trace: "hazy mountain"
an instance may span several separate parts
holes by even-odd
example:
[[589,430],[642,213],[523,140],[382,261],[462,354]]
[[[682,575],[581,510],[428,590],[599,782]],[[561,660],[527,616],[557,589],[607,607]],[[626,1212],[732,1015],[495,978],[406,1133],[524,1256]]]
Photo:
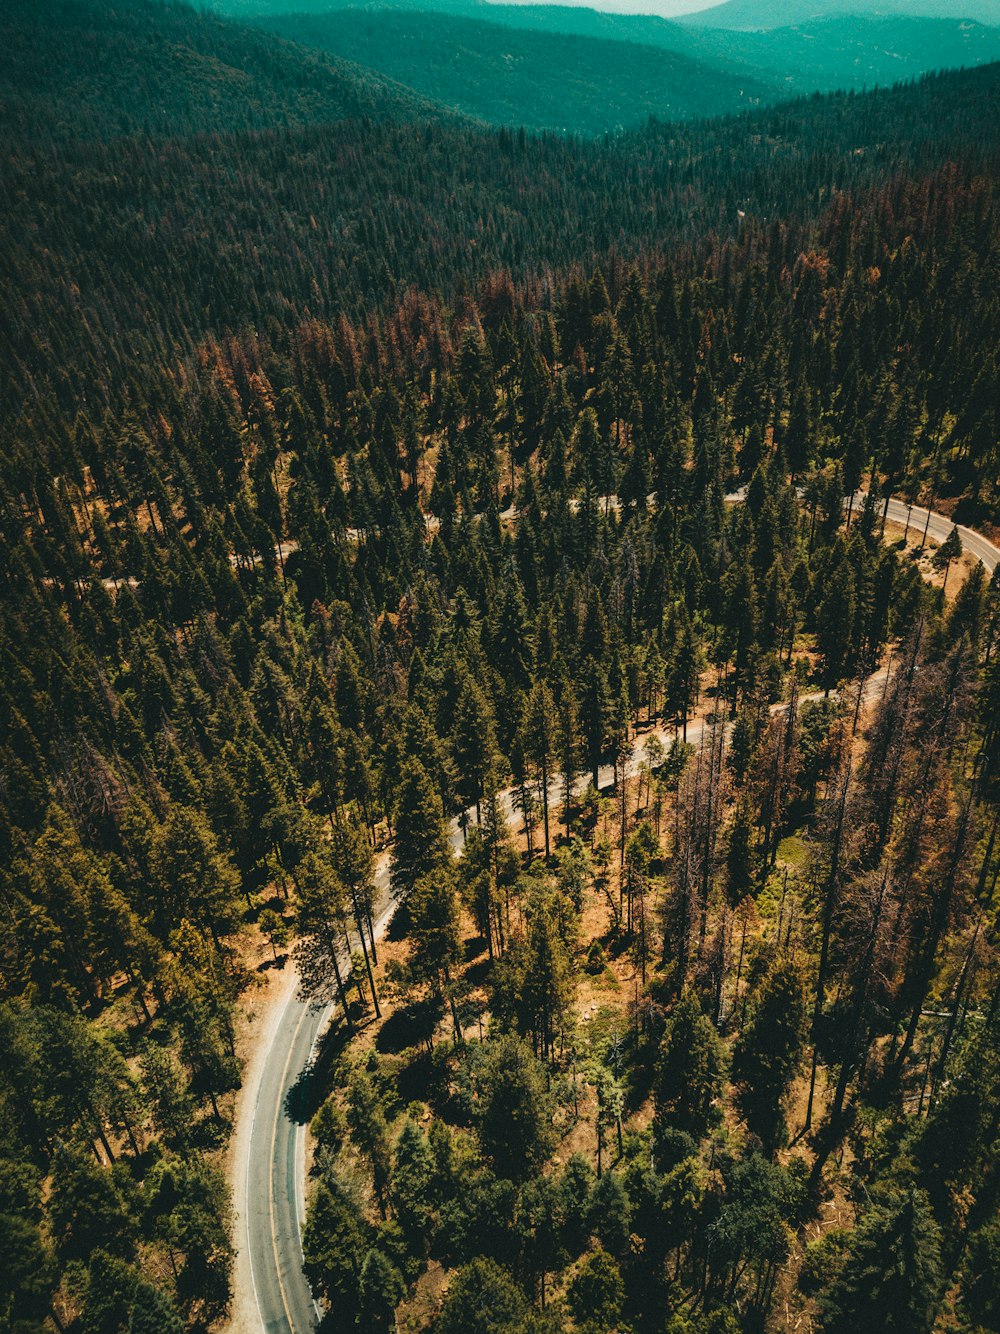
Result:
[[711,115],[737,110],[781,95],[775,82],[712,65],[663,47],[571,34],[524,30],[451,14],[419,13],[404,9],[342,9],[326,14],[279,15],[260,21],[283,36],[369,67],[416,90],[420,94],[492,123],[593,134],[637,124],[651,115],[667,120]]
[[142,0],[9,0],[0,11],[0,122],[9,133],[21,131],[37,138],[46,134],[127,133],[139,130],[174,133],[312,123],[352,116],[386,117],[436,112],[424,99],[376,74],[351,66],[323,52],[299,50],[274,36],[179,5],[150,4]]
[[697,26],[717,27],[741,30],[757,30],[784,27],[845,14],[882,17],[891,15],[918,18],[972,19],[985,24],[1000,25],[1000,0],[725,0],[725,2],[683,17],[680,21]]
[[[607,13],[580,6],[489,4],[479,0],[399,0],[361,5],[315,0],[315,12],[276,12],[257,20],[284,36],[365,65],[464,112],[494,122],[595,133],[636,123],[648,115],[680,119],[807,92],[891,84],[938,69],[977,66],[1000,58],[1000,29],[962,20],[840,16],[764,31],[745,31],[677,24],[657,17]],[[657,48],[657,59],[635,47]],[[246,4],[272,3],[276,0],[246,0]],[[503,39],[489,29],[503,27]]]
[[830,17],[764,31],[747,32],[679,24],[653,16],[613,14],[571,5],[493,5],[470,0],[423,0],[437,10],[449,5],[509,26],[570,33],[654,45],[723,67],[731,74],[741,71],[795,92],[888,84],[938,69],[976,66],[1000,58],[1000,29],[967,20],[846,16]]
[[703,59],[745,64],[759,77],[780,82],[789,91],[799,92],[890,84],[938,69],[979,66],[1000,58],[1000,29],[958,19],[862,18],[843,15],[763,32],[741,32],[719,29],[698,30],[695,44],[689,50]]

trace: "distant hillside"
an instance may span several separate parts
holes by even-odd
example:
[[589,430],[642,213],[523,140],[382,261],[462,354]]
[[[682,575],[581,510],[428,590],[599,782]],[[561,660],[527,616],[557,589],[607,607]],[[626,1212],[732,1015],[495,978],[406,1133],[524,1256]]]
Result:
[[782,27],[845,14],[872,16],[892,15],[919,18],[971,19],[985,24],[1000,25],[1000,0],[726,0],[726,2],[685,16],[680,21],[690,25],[750,30]]
[[[210,7],[222,13],[237,17],[246,17],[271,14],[307,12],[315,13],[346,7],[342,0],[208,0]],[[688,15],[705,8],[706,0],[601,0],[606,10],[622,15],[655,15],[668,20]],[[457,12],[473,16],[487,16],[481,12],[500,7],[491,0],[440,0],[432,6],[442,12]],[[424,10],[431,7],[425,0],[395,0],[394,7]],[[540,7],[530,2],[516,7],[531,9]],[[572,3],[557,8],[583,8]]]
[[[571,5],[497,5],[470,0],[424,0],[436,9],[465,7],[490,21],[511,26],[570,33],[655,45],[724,68],[730,75],[747,74],[795,93],[894,83],[940,69],[977,66],[1000,58],[1000,28],[957,18],[864,17],[842,14],[762,31],[739,31],[672,22],[653,16],[613,14]],[[851,0],[838,0],[843,9]]]
[[427,102],[381,77],[315,51],[300,51],[270,34],[219,19],[185,6],[142,0],[7,0],[0,9],[0,124],[5,134],[35,137],[137,132],[176,133],[254,128],[314,123],[354,116],[383,117],[433,112]]
[[369,67],[416,90],[420,94],[488,122],[593,135],[633,126],[652,116],[667,120],[713,115],[745,108],[778,95],[776,87],[763,79],[710,66],[681,53],[647,45],[609,41],[595,37],[529,31],[449,14],[411,12],[407,9],[343,9],[325,14],[276,15],[262,21],[271,31]]
[[209,332],[289,327],[303,319],[365,314],[397,304],[413,287],[455,299],[501,267],[519,277],[682,245],[708,235],[736,238],[741,210],[755,230],[783,217],[815,217],[836,197],[957,162],[966,171],[994,172],[999,141],[1000,65],[882,92],[818,97],[714,121],[653,125],[635,134],[589,141],[551,135],[535,138],[445,117],[430,125],[385,119],[270,132],[177,138],[165,144],[140,136],[111,143],[12,144],[0,162],[0,192],[18,208],[0,213],[0,411],[36,401],[43,386],[65,404],[77,401],[84,387],[92,404],[128,393],[138,358],[162,354],[164,341],[184,356]]
[[865,18],[842,16],[761,32],[737,32],[719,29],[698,30],[693,50],[703,59],[745,63],[760,77],[781,83],[789,93],[891,84],[942,69],[979,66],[1000,59],[1000,29],[959,19]]
[[[743,31],[678,23],[647,15],[614,14],[576,5],[494,4],[481,0],[395,0],[364,4],[314,0],[306,22],[307,0],[219,0],[225,4],[273,8],[266,22],[274,31],[338,52],[443,98],[434,86],[465,79],[475,85],[454,102],[489,120],[520,120],[530,113],[523,107],[505,105],[483,112],[477,77],[483,70],[483,51],[469,53],[463,18],[550,36],[560,34],[650,46],[699,62],[702,82],[706,82],[705,66],[711,67],[711,81],[720,94],[726,87],[755,88],[762,101],[816,91],[889,85],[941,69],[978,66],[1000,58],[1000,29],[968,20],[846,16],[829,17],[764,31]],[[580,94],[576,49],[561,43],[546,52],[538,82],[528,90],[528,106],[533,112],[541,103],[554,103],[557,114],[566,115],[565,84],[572,81],[574,97]],[[657,110],[658,89],[620,76],[621,60],[633,58],[617,50],[612,54],[613,78],[604,67],[590,87],[594,98],[606,98],[608,123],[614,123],[613,107],[627,114],[631,102],[643,101],[632,120]],[[501,93],[513,92],[531,69],[530,57],[519,74],[507,61],[501,71]],[[416,55],[426,43],[430,48],[427,64],[414,70]],[[527,124],[563,125],[566,120],[527,120]],[[447,13],[445,42],[431,41],[430,32],[439,37]],[[303,7],[300,14],[287,11],[294,2]],[[422,15],[416,40],[412,37],[418,14]],[[496,82],[488,83],[491,103]]]

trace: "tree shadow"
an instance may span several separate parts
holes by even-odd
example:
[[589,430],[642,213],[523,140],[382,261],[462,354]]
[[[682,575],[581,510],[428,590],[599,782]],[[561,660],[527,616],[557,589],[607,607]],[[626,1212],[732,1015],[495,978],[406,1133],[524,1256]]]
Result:
[[397,1093],[400,1103],[405,1106],[415,1101],[429,1100],[434,1079],[433,1056],[430,1050],[424,1048],[420,1050],[414,1050],[411,1059],[398,1067],[395,1073],[395,1081]]
[[398,904],[388,924],[385,939],[391,942],[398,942],[406,939],[410,932],[412,921],[412,916],[408,906],[404,900]]
[[383,1054],[399,1054],[413,1047],[429,1045],[440,1016],[441,1008],[437,1002],[425,999],[397,1008],[383,1023],[375,1042],[376,1050]]
[[487,951],[487,940],[481,935],[466,937],[464,941],[464,963],[469,964]]
[[303,1068],[285,1096],[284,1109],[286,1116],[296,1124],[307,1124],[325,1100],[331,1088],[333,1069],[351,1040],[351,1035],[339,1012],[334,1021],[320,1039],[312,1060]]
[[472,990],[484,986],[488,979],[492,963],[489,957],[485,956],[477,962],[468,967],[463,974],[463,980],[467,989]]
[[225,1118],[217,1118],[211,1113],[196,1119],[185,1137],[188,1147],[204,1152],[210,1152],[220,1149],[228,1138],[232,1124]]

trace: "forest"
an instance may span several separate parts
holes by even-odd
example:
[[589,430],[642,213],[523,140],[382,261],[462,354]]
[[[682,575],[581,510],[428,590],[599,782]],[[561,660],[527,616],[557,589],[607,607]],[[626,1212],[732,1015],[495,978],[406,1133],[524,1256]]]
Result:
[[[253,1035],[246,1014],[279,964],[335,1016],[300,1096],[311,1126],[303,1257],[327,1329],[732,1334],[736,1331],[1000,1331],[1000,970],[1000,579],[948,541],[886,521],[890,495],[996,536],[1000,498],[1000,220],[993,66],[863,96],[839,96],[593,143],[393,115],[296,126],[140,129],[116,119],[112,82],[75,133],[59,119],[15,130],[4,168],[0,532],[0,1329],[115,1334],[222,1329],[232,1309],[234,1237],[226,1154]],[[388,862],[395,915],[380,936],[379,867]],[[169,9],[172,25],[222,22]]]
[[[358,62],[490,123],[564,129],[582,135],[639,127],[651,115],[663,121],[717,114],[814,92],[887,86],[937,70],[986,64],[1000,56],[1000,28],[970,21],[965,0],[958,16],[939,19],[839,13],[765,31],[750,32],[671,21],[650,15],[600,12],[577,5],[499,4],[484,0],[411,0],[378,6],[279,4],[262,0],[256,22],[281,36]],[[218,9],[248,10],[236,0],[216,0]]]

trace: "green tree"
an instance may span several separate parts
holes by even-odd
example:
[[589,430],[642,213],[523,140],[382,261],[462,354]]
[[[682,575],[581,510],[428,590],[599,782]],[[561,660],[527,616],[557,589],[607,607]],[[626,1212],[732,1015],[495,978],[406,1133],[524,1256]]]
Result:
[[347,1121],[354,1145],[368,1161],[372,1171],[373,1183],[381,1214],[385,1217],[387,1212],[388,1192],[392,1158],[388,1129],[385,1113],[375,1082],[367,1070],[356,1068],[351,1071],[347,1086]]
[[173,1053],[150,1040],[144,1046],[140,1054],[141,1082],[147,1105],[150,1109],[153,1125],[165,1138],[168,1144],[183,1144],[190,1134],[194,1110],[194,1104],[187,1082]]
[[508,1035],[486,1045],[478,1081],[479,1104],[478,1135],[484,1153],[493,1164],[498,1176],[515,1181],[526,1179],[545,1161],[553,1145],[552,1104],[544,1067],[524,1041],[514,1035]]
[[271,909],[264,909],[258,919],[258,925],[263,935],[267,937],[275,960],[277,960],[279,948],[283,948],[288,944],[289,936],[289,929],[285,918]]
[[619,1322],[625,1293],[621,1273],[616,1260],[602,1248],[589,1254],[572,1279],[568,1292],[570,1308],[579,1326],[596,1333],[613,1330]]
[[990,1332],[1000,1330],[1000,1222],[994,1221],[978,1229],[971,1238],[961,1277],[961,1303],[964,1310],[975,1324]]
[[943,1287],[940,1231],[924,1196],[917,1190],[912,1190],[887,1206],[876,1206],[869,1210],[851,1238],[845,1262],[837,1277],[817,1298],[817,1313],[823,1334],[876,1334],[876,1330],[894,1334],[928,1334],[933,1327]]
[[123,1261],[134,1257],[137,1235],[136,1221],[131,1215],[120,1181],[116,1174],[100,1166],[78,1149],[63,1144],[53,1156],[48,1211],[51,1230],[57,1253],[62,1260],[87,1260],[95,1250],[102,1249]]
[[461,1039],[461,1029],[452,989],[452,974],[460,954],[459,913],[455,882],[454,864],[450,861],[416,882],[410,894],[409,965],[411,975],[421,982],[428,983],[437,999],[447,998],[451,1006],[456,1038]]
[[428,1238],[428,1225],[433,1199],[435,1172],[435,1162],[427,1136],[415,1120],[407,1118],[396,1144],[391,1181],[391,1196],[394,1210],[413,1253],[420,1254],[424,1252]]
[[368,1334],[383,1334],[395,1328],[395,1310],[405,1295],[405,1283],[399,1271],[381,1251],[373,1248],[366,1254],[361,1270],[358,1289],[358,1328]]
[[185,1327],[183,1319],[168,1295],[163,1290],[141,1280],[136,1286],[128,1324],[128,1334],[184,1334]]
[[517,1329],[527,1312],[525,1297],[508,1272],[491,1259],[480,1256],[457,1273],[451,1283],[446,1301],[434,1326],[434,1334],[508,1334]]
[[944,577],[942,585],[942,592],[945,592],[951,565],[962,553],[962,543],[957,527],[952,526],[947,538],[935,552],[932,561],[935,568],[944,571]]
[[591,1227],[594,1234],[606,1251],[620,1259],[628,1249],[632,1211],[632,1204],[623,1176],[617,1171],[604,1172],[597,1183],[590,1201]]
[[704,1136],[719,1114],[717,1103],[723,1089],[727,1065],[725,1048],[714,1027],[690,995],[681,998],[676,1004],[661,1042],[654,1086],[654,1130],[658,1135],[667,1129],[681,1131],[698,1140]]
[[768,973],[757,990],[747,1020],[733,1048],[732,1072],[740,1108],[750,1130],[759,1137],[767,1153],[772,1154],[782,1143],[785,1132],[783,1102],[801,1061],[804,1048],[807,1015],[804,983],[801,970],[795,961],[781,959]]
[[340,960],[344,943],[347,908],[347,892],[335,869],[328,847],[306,854],[297,871],[298,891],[297,920],[298,940],[296,955],[302,992],[313,1000],[330,1000],[336,995],[349,1030],[353,1029]]
[[365,1221],[362,1207],[333,1172],[325,1166],[310,1204],[303,1233],[304,1268],[314,1292],[327,1300],[348,1328],[357,1313],[359,1286],[362,1267],[369,1248],[371,1229]]
[[179,806],[173,809],[164,824],[155,832],[151,858],[151,868],[159,889],[156,912],[161,935],[177,927],[184,918],[190,919],[214,938],[232,931],[238,919],[239,880],[206,817],[198,811]]
[[827,692],[850,674],[854,642],[854,626],[857,602],[854,574],[846,558],[842,557],[824,577],[821,596],[816,615],[817,644],[822,660],[821,680]]
[[741,1278],[748,1273],[755,1278],[749,1293],[749,1302],[759,1310],[767,1311],[779,1267],[788,1256],[788,1238],[784,1217],[790,1193],[787,1175],[781,1167],[766,1160],[760,1154],[751,1153],[723,1168],[725,1196],[708,1230],[709,1257],[715,1284],[726,1301],[734,1301]]
[[557,729],[555,707],[550,690],[544,680],[536,680],[532,687],[526,706],[524,728],[524,748],[527,755],[537,768],[542,806],[546,860],[551,856],[549,820],[549,784],[552,771],[552,762],[556,746]]
[[4,1259],[0,1269],[0,1311],[12,1330],[24,1329],[32,1334],[40,1328],[47,1311],[57,1273],[50,1247],[43,1238],[40,1225],[42,1221],[40,1180],[37,1171],[27,1163],[4,1157],[0,1162],[0,1255]]
[[80,1326],[84,1334],[118,1334],[126,1325],[133,1300],[137,1277],[132,1267],[102,1249],[96,1249],[91,1255],[88,1267],[85,1300]]
[[440,798],[420,762],[414,759],[407,762],[401,776],[396,806],[395,835],[392,852],[391,885],[397,897],[405,901],[418,881],[447,865],[451,856]]
[[451,729],[452,747],[455,768],[458,774],[458,790],[464,808],[473,804],[479,822],[486,778],[497,752],[496,728],[492,708],[483,689],[468,672],[463,671]]

